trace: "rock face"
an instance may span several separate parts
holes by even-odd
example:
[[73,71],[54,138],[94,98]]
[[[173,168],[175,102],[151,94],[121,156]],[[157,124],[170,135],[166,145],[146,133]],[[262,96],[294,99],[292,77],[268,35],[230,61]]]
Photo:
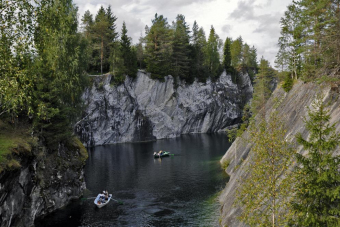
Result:
[[238,86],[231,82],[231,77],[224,72],[216,82],[208,81],[204,83],[195,82],[189,86],[183,81],[175,81],[172,76],[167,76],[164,82],[150,79],[149,75],[139,71],[136,79],[127,78],[123,84],[118,86],[110,86],[111,75],[94,77],[93,86],[84,93],[83,98],[87,106],[86,116],[82,122],[76,126],[76,131],[84,144],[89,146],[134,141],[144,141],[165,138],[177,137],[182,134],[193,133],[208,133],[215,132],[239,121],[243,105],[251,98],[253,89],[248,75],[241,75],[242,83]]
[[[276,89],[266,105],[267,116],[274,108],[278,111],[279,115],[285,123],[286,131],[287,129],[286,138],[288,141],[295,142],[295,135],[300,132],[305,139],[308,135],[308,134],[303,121],[303,117],[307,116],[307,109],[316,98],[317,94],[321,94],[325,97],[324,100],[325,103],[332,103],[328,108],[331,118],[330,123],[336,123],[336,129],[339,134],[340,130],[340,108],[339,89],[335,89],[328,86],[322,86],[310,83],[305,84],[301,82],[298,82],[289,93],[285,93],[281,88]],[[221,164],[229,162],[230,163],[226,171],[230,176],[230,181],[228,182],[219,199],[221,204],[221,225],[231,227],[241,227],[248,226],[243,223],[239,222],[237,218],[242,212],[241,208],[233,206],[236,190],[239,185],[239,179],[246,177],[245,167],[251,160],[251,144],[246,142],[249,135],[247,131],[245,131],[241,138],[237,138],[221,160]],[[300,145],[296,150],[304,155],[306,153]],[[339,149],[335,153],[339,154]]]
[[87,158],[87,151],[80,142],[75,140],[71,143],[66,145],[60,145],[58,150],[52,153],[43,146],[37,146],[29,148],[18,148],[18,157],[15,157],[20,160],[21,168],[3,170],[0,174],[0,227],[17,226],[33,226],[34,220],[38,217],[49,213],[68,204],[72,199],[79,198],[85,188],[83,167]]

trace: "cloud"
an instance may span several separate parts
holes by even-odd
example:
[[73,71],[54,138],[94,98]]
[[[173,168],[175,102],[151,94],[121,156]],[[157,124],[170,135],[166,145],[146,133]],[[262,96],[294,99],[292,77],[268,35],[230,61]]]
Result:
[[237,8],[229,15],[229,19],[242,20],[247,21],[245,20],[250,20],[255,19],[254,6],[255,0],[251,0],[249,1],[239,1],[237,5]]
[[223,32],[228,34],[228,32],[229,34],[232,29],[232,26],[230,25],[224,25],[222,28],[222,30]]
[[277,50],[277,41],[280,34],[280,18],[283,14],[286,7],[292,0],[280,0],[275,1],[271,0],[171,0],[114,0],[74,0],[74,2],[79,8],[79,18],[81,18],[86,10],[90,10],[94,17],[102,4],[106,9],[110,4],[113,12],[117,17],[117,32],[121,33],[121,27],[124,20],[128,30],[128,35],[133,38],[133,43],[137,43],[140,36],[141,32],[144,34],[145,25],[151,26],[151,21],[156,13],[168,18],[169,25],[176,18],[177,14],[183,14],[187,22],[191,28],[195,19],[200,27],[202,26],[208,35],[211,25],[213,25],[219,37],[223,40],[227,37],[231,37],[235,39],[241,35],[245,42],[256,47],[258,51],[258,58],[260,59],[262,55],[271,62],[274,62],[274,58]]
[[204,3],[211,2],[215,0],[170,0],[172,1],[166,0],[148,0],[147,2],[148,4],[157,8],[162,8],[172,9],[186,6],[199,3],[199,4]]

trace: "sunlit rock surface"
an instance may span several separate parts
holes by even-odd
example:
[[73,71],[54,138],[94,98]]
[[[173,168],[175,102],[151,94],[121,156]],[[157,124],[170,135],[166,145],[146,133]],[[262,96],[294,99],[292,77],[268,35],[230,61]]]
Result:
[[[318,94],[324,96],[324,104],[331,103],[327,108],[330,111],[331,117],[330,123],[336,123],[336,127],[338,134],[340,131],[340,110],[339,87],[336,85],[332,87],[326,85],[322,85],[310,83],[304,83],[300,81],[293,88],[289,93],[285,93],[282,88],[277,88],[269,100],[266,105],[266,109],[267,117],[275,108],[281,118],[285,123],[285,127],[287,131],[285,139],[294,143],[296,143],[295,136],[297,133],[301,133],[305,139],[308,135],[303,119],[308,115],[307,107],[311,107],[311,104],[316,98]],[[220,197],[219,197],[221,205],[221,225],[231,227],[242,227],[246,226],[245,224],[240,222],[237,218],[242,212],[241,208],[234,205],[235,193],[239,185],[241,179],[247,177],[245,168],[251,160],[251,145],[246,141],[249,141],[249,136],[247,131],[245,131],[241,138],[237,138],[233,143],[221,160],[221,164],[228,162],[230,163],[226,171],[230,176],[230,180],[227,184]],[[301,153],[306,153],[300,145],[297,149]],[[335,152],[339,154],[340,150],[338,148]]]

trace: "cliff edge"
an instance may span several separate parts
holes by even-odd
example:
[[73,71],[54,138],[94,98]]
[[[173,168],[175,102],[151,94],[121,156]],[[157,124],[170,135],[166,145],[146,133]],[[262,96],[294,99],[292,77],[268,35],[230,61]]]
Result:
[[[337,86],[323,85],[312,83],[304,83],[300,81],[294,85],[291,91],[287,93],[281,88],[276,89],[266,104],[266,113],[270,113],[275,109],[285,124],[286,132],[286,139],[296,145],[295,136],[297,133],[301,133],[305,139],[308,135],[308,134],[303,121],[303,117],[307,116],[307,109],[316,98],[317,94],[322,94],[324,97],[323,102],[330,104],[327,108],[329,111],[331,118],[330,123],[336,123],[336,131],[340,133],[340,108],[339,89]],[[242,136],[236,139],[220,161],[223,166],[224,162],[229,164],[225,171],[230,175],[230,179],[219,198],[221,205],[221,225],[231,227],[241,227],[246,226],[245,224],[240,222],[237,218],[241,213],[241,208],[233,205],[235,197],[235,193],[239,185],[239,179],[242,177],[246,177],[245,167],[251,160],[251,155],[250,150],[252,145],[248,143],[248,133],[246,130]],[[297,151],[301,153],[307,152],[302,149],[302,146],[298,146]],[[336,153],[340,153],[339,148]]]

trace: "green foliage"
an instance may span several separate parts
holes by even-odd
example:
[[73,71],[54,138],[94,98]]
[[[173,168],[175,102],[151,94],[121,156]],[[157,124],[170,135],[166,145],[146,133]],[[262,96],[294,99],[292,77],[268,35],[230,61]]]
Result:
[[197,24],[195,20],[192,30],[192,34],[191,55],[191,71],[190,73],[192,78],[196,77],[201,82],[205,82],[209,75],[208,74],[208,69],[204,63],[205,61],[206,55],[205,51],[207,43],[205,33],[202,27],[200,29]]
[[235,68],[236,68],[241,64],[242,58],[242,52],[243,40],[241,36],[236,39],[236,40],[232,42],[231,47],[231,65]]
[[256,76],[256,78],[254,88],[253,99],[251,107],[251,112],[255,115],[261,111],[262,114],[266,113],[265,112],[264,108],[266,102],[270,96],[272,92],[271,88],[271,84],[275,76],[275,72],[271,67],[268,61],[266,60],[262,57],[259,67],[259,72]]
[[226,160],[222,163],[222,167],[224,171],[225,170],[229,167],[231,161],[232,160],[228,159]]
[[283,226],[287,221],[289,217],[289,202],[288,204],[289,197],[287,196],[291,190],[292,183],[292,179],[289,174],[288,168],[292,162],[293,152],[290,148],[290,144],[285,139],[285,132],[284,125],[277,113],[273,113],[270,117],[267,122],[264,120],[251,126],[250,133],[251,141],[253,144],[251,151],[252,160],[246,168],[247,173],[241,183],[240,187],[237,191],[237,197],[235,202],[242,207],[242,214],[240,217],[241,220],[250,226]]
[[219,51],[220,45],[221,47],[221,42],[218,35],[214,32],[216,31],[212,25],[211,27],[207,43],[205,50],[206,59],[205,60],[205,64],[207,67],[212,78],[216,78],[220,72],[221,71],[220,66]]
[[286,76],[286,77],[282,86],[282,88],[286,91],[284,92],[288,92],[292,89],[294,81],[293,80],[290,74],[288,73]]
[[[227,38],[225,44],[224,56],[229,56],[224,58],[229,60],[224,63],[227,71],[232,77],[233,83],[240,83],[241,81],[239,77],[239,73],[247,73],[249,76],[252,82],[254,82],[255,75],[258,71],[257,62],[257,51],[255,47],[251,47],[246,43],[244,43],[241,36],[234,40],[234,42],[231,38]],[[225,64],[229,61],[231,66],[228,66],[229,63]],[[229,47],[230,49],[230,58],[229,55]]]
[[115,23],[117,19],[113,14],[111,10],[111,6],[109,6],[105,9],[101,6],[96,15],[94,21],[92,14],[88,11],[86,11],[82,18],[82,31],[87,41],[90,45],[89,54],[90,56],[89,61],[88,70],[97,74],[107,72],[112,68],[113,68],[115,55],[117,47],[116,42],[118,35],[116,31],[116,25]]
[[118,51],[116,53],[114,60],[114,74],[116,81],[119,77],[119,82],[121,82],[125,79],[125,75],[127,75],[131,77],[136,77],[137,71],[137,61],[136,54],[132,48],[131,45],[131,38],[127,36],[127,29],[124,21],[123,23],[121,35],[121,39],[118,45],[119,45]]
[[189,41],[190,39],[189,35],[190,31],[189,32],[189,27],[186,22],[184,15],[179,14],[176,18],[176,22],[173,25],[174,29],[172,45],[172,61],[171,59],[172,65],[172,76],[179,77],[188,81],[192,83],[192,79],[189,74],[190,66],[190,61],[189,57],[190,51]]
[[169,26],[166,17],[165,19],[162,15],[158,16],[157,13],[152,21],[152,25],[150,29],[147,26],[145,41],[146,41],[145,54],[145,61],[147,65],[147,71],[151,73],[151,77],[155,79],[162,79],[166,76],[170,74],[171,66],[171,60],[172,50],[171,41],[172,31]]
[[137,61],[138,63],[139,69],[145,68],[145,60],[144,62],[145,55],[143,45],[144,40],[142,36],[139,39],[139,43],[134,46],[136,54]]
[[32,63],[32,59],[30,53],[34,47],[32,39],[33,35],[34,17],[33,17],[35,10],[33,6],[28,0],[14,0],[10,1],[1,1],[0,20],[0,92],[0,115],[8,114],[15,116],[20,112],[24,110],[30,112],[33,110],[28,105],[32,100],[32,96],[29,92],[33,87],[32,78],[35,76],[31,69]]
[[15,128],[9,124],[4,122],[0,120],[0,173],[5,169],[12,169],[19,168],[20,164],[14,157],[20,153],[29,155],[31,151],[31,146],[29,145],[34,143],[32,138],[29,134],[29,129],[25,127],[21,126],[20,128]]
[[85,85],[86,77],[84,73],[86,65],[86,48],[82,36],[76,32],[78,24],[77,17],[77,8],[73,5],[71,0],[64,0],[54,2],[42,1],[38,9],[37,20],[37,26],[35,32],[35,41],[37,52],[40,57],[35,59],[34,70],[37,77],[32,95],[34,98],[32,105],[34,112],[34,125],[37,131],[45,138],[46,142],[56,144],[57,142],[68,138],[71,131],[71,122],[75,120],[81,109],[81,102],[80,97]]
[[227,72],[227,73],[231,73],[231,60],[232,62],[231,53],[231,42],[232,42],[231,38],[227,37],[224,44],[223,55],[223,64]]
[[298,164],[299,164],[296,170],[297,182],[293,199],[293,207],[294,215],[292,219],[292,226],[339,226],[340,220],[340,174],[339,170],[340,164],[340,157],[332,154],[339,144],[340,140],[340,136],[336,133],[335,124],[329,124],[330,116],[321,97],[318,97],[312,104],[313,109],[308,110],[309,120],[305,119],[306,128],[310,133],[308,140],[304,139],[300,133],[296,137],[299,144],[303,145],[304,149],[310,151],[306,156],[296,153]]
[[77,9],[70,0],[62,0],[58,1],[41,1],[32,3],[32,1],[6,1],[1,10],[0,61],[1,65],[0,84],[0,115],[4,118],[10,116],[15,122],[30,121],[34,127],[34,132],[41,137],[43,141],[57,143],[68,138],[71,131],[71,123],[75,120],[81,109],[82,102],[80,96],[88,80],[84,73],[87,62],[87,42],[83,36],[78,33]]
[[339,33],[340,29],[340,5],[339,1],[320,0],[321,1],[309,0],[299,0],[292,3],[287,9],[284,16],[281,20],[281,36],[279,42],[280,49],[278,53],[276,62],[278,67],[283,71],[290,71],[295,79],[299,77],[307,81],[315,80],[319,74],[324,73],[328,74],[339,71],[340,57],[339,51],[340,49],[340,37]]

